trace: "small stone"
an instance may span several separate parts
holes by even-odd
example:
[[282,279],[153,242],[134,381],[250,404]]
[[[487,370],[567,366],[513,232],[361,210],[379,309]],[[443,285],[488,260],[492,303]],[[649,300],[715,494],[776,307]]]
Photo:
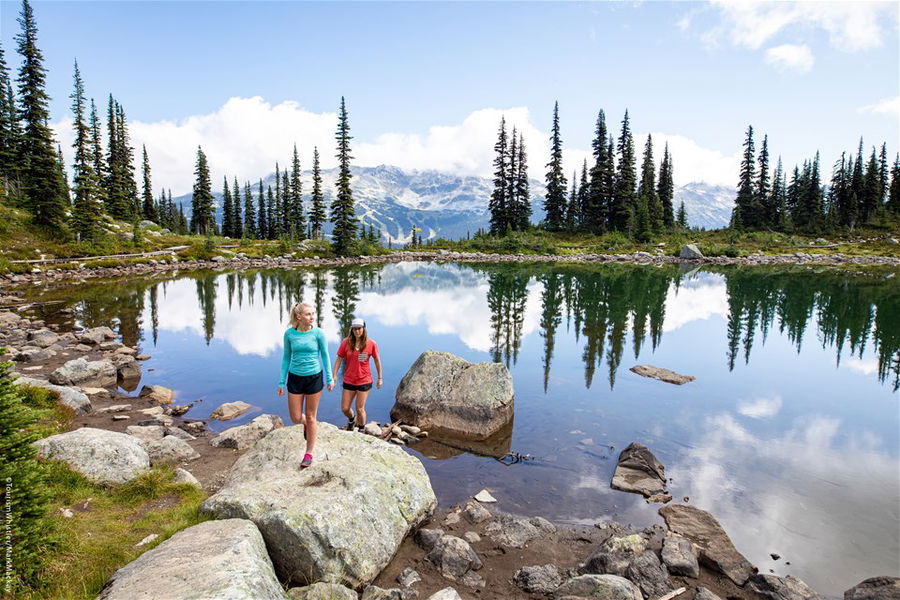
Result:
[[121,405],[112,405],[108,407],[100,409],[96,412],[100,413],[112,413],[125,412],[131,410],[132,406],[131,404],[123,404]]
[[474,496],[474,499],[481,503],[494,503],[498,501],[487,491],[483,489]]
[[243,414],[252,408],[252,406],[242,401],[235,401],[237,402],[225,403],[214,410],[210,416],[211,418],[221,420],[231,420]]
[[562,578],[557,567],[551,563],[543,566],[531,566],[522,568],[514,574],[512,581],[515,585],[524,591],[529,593],[548,594],[552,592],[562,584]]
[[121,421],[130,420],[131,418],[130,416],[126,415],[113,415],[112,418],[113,421]]
[[440,529],[431,529],[424,528],[417,530],[414,536],[414,540],[418,546],[428,553],[431,550],[439,539],[444,535],[444,531]]
[[72,518],[74,515],[73,511],[67,508],[60,508],[61,515],[65,518]]
[[174,470],[174,476],[173,481],[178,484],[186,484],[193,485],[197,487],[203,487],[193,474],[186,470],[179,467]]
[[472,544],[480,542],[482,538],[481,539],[480,535],[473,531],[468,531],[463,534],[463,539],[465,539],[468,543]]
[[409,587],[418,582],[421,581],[421,575],[410,567],[406,567],[396,578],[397,582],[403,587]]
[[469,502],[463,512],[465,516],[471,523],[476,524],[480,523],[492,517],[491,513],[478,502]]
[[447,526],[456,524],[460,522],[460,517],[458,512],[449,512],[443,521],[443,525]]
[[770,555],[772,559],[776,561],[780,559],[781,557],[779,554],[775,553],[771,553]]
[[150,534],[144,538],[139,542],[134,547],[141,547],[150,543],[160,536],[157,534]]

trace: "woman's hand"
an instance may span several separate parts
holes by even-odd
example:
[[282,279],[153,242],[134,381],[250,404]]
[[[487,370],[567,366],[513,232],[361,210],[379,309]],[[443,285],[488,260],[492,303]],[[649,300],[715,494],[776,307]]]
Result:
[[380,376],[377,380],[377,389],[380,389],[382,386],[383,382],[381,377]]
[[327,385],[327,389],[329,392],[333,390],[335,386],[335,384],[334,383],[330,383]]
[[281,386],[280,385],[277,389],[277,394],[279,397],[284,396],[284,388]]

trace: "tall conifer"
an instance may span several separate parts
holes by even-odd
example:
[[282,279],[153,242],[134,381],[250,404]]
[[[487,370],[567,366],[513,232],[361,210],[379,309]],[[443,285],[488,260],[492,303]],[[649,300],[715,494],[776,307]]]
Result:
[[527,155],[524,140],[524,136],[520,133],[518,148],[518,168],[515,178],[516,183],[515,190],[514,204],[516,208],[514,214],[513,228],[522,231],[529,227],[532,211],[530,197],[530,185],[528,180],[527,163]]
[[598,235],[606,231],[608,201],[611,191],[607,187],[606,173],[609,168],[608,163],[614,159],[607,154],[607,142],[608,134],[604,112],[601,108],[598,114],[592,148],[594,160],[594,164],[590,172],[590,184],[587,202],[584,208],[581,217],[585,229]]
[[305,237],[306,224],[303,207],[302,192],[302,182],[301,177],[302,173],[296,145],[294,143],[291,166],[290,185],[290,227],[291,235],[301,238]]
[[755,196],[754,182],[755,178],[755,148],[753,138],[753,129],[752,125],[748,127],[744,144],[744,151],[740,169],[738,189],[732,216],[731,226],[736,228],[756,226],[756,222],[752,213]]
[[234,210],[233,209],[233,199],[226,176],[223,176],[223,183],[222,230],[222,235],[226,237],[235,237],[233,231],[234,228],[233,223]]
[[636,159],[633,138],[630,128],[629,114],[627,108],[622,123],[621,133],[618,140],[617,149],[619,159],[617,164],[613,202],[609,215],[611,230],[630,232],[632,225],[632,220],[636,207]]
[[501,116],[501,121],[495,148],[493,189],[489,201],[490,223],[490,230],[493,235],[502,235],[506,233],[508,226],[509,160],[508,141],[504,116]]
[[545,180],[547,190],[544,205],[546,215],[545,220],[545,225],[548,230],[557,231],[563,228],[566,215],[566,193],[567,183],[562,168],[562,142],[560,132],[558,101],[554,106],[551,136],[551,152],[550,161],[547,165],[548,169]]
[[668,150],[667,142],[664,148],[663,160],[661,164],[657,189],[657,193],[663,210],[663,227],[669,229],[673,227],[675,223],[674,208],[673,204],[674,198],[673,166],[671,156]]
[[49,125],[49,97],[45,90],[46,69],[43,65],[43,56],[37,45],[37,29],[32,8],[28,0],[24,0],[18,21],[22,32],[16,36],[18,51],[22,58],[18,79],[18,96],[21,108],[19,113],[23,127],[19,148],[19,154],[25,198],[28,206],[34,216],[36,223],[55,229],[63,228],[68,200],[60,179],[57,155],[53,148],[53,138]]
[[192,201],[191,232],[200,235],[212,235],[215,231],[215,222],[214,199],[211,188],[211,181],[208,163],[202,148],[198,146],[197,159],[195,170],[195,180],[193,188]]
[[232,202],[232,213],[231,217],[232,229],[232,237],[239,238],[243,237],[243,222],[241,212],[241,196],[240,189],[237,177],[235,176],[233,181]]
[[250,239],[257,239],[258,235],[257,226],[256,211],[254,205],[251,187],[248,180],[245,184],[243,192],[244,208],[244,214],[243,237]]
[[142,144],[142,215],[144,219],[156,222],[158,218],[155,210],[152,192],[151,175],[151,169],[146,146]]
[[639,200],[646,208],[648,229],[654,233],[662,232],[664,221],[663,207],[658,194],[651,135],[648,134],[642,159],[641,176],[638,192]]
[[72,95],[73,125],[75,140],[73,144],[74,151],[74,201],[72,213],[72,228],[79,238],[85,240],[92,240],[96,237],[100,211],[98,199],[99,182],[93,168],[91,141],[91,133],[86,118],[86,110],[83,81],[76,60],[74,68],[74,87]]
[[257,239],[268,239],[269,235],[267,210],[265,192],[262,179],[260,179],[258,184],[257,203],[257,228],[256,226]]
[[338,128],[335,135],[337,143],[338,175],[336,186],[336,195],[331,207],[331,220],[334,226],[333,233],[333,244],[336,254],[341,255],[348,253],[356,232],[355,212],[351,186],[351,177],[350,164],[351,158],[349,121],[344,98],[342,96],[339,114]]
[[312,185],[311,204],[309,217],[310,235],[311,239],[320,239],[322,235],[322,229],[326,219],[325,204],[322,186],[322,179],[321,175],[319,155],[317,147],[314,147],[312,174]]

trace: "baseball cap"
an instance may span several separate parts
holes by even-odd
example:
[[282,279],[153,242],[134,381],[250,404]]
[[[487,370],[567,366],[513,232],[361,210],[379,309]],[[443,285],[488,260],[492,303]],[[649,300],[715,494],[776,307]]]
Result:
[[351,324],[351,328],[365,328],[365,321],[361,318],[356,318],[352,320]]

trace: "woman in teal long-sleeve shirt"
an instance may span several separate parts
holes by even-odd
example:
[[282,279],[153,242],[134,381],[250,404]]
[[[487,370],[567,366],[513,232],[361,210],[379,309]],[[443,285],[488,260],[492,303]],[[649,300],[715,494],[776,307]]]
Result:
[[290,418],[294,424],[303,424],[306,441],[306,450],[300,465],[304,469],[312,464],[317,432],[317,411],[323,387],[326,382],[328,391],[333,390],[334,384],[325,337],[321,329],[314,326],[314,309],[310,304],[298,303],[291,308],[290,315],[291,327],[284,332],[284,351],[280,378],[277,390],[279,396],[283,396],[285,383],[287,387]]

